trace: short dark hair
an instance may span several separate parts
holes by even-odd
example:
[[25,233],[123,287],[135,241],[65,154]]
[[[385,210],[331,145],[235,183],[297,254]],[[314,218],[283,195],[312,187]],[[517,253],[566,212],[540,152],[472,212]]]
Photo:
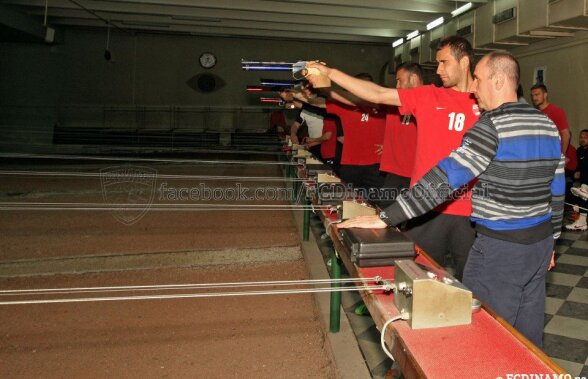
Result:
[[548,92],[547,88],[544,84],[540,83],[538,84],[536,84],[531,87],[531,91],[535,89],[541,89],[542,91],[547,93]]
[[580,134],[583,133],[588,133],[588,129],[582,129],[580,132]]
[[519,64],[515,57],[509,52],[505,50],[497,50],[487,54],[488,61],[487,62],[491,77],[495,75],[499,71],[505,74],[508,79],[516,90],[519,83],[520,73],[520,69]]
[[522,86],[519,82],[517,89],[517,97],[519,98],[523,98],[524,96],[524,91]]
[[397,72],[402,69],[403,70],[407,71],[410,75],[415,74],[422,82],[423,78],[423,70],[421,65],[417,63],[411,62],[406,62],[398,66],[396,70]]
[[461,60],[463,57],[467,57],[469,61],[470,70],[472,70],[474,66],[474,54],[472,46],[468,40],[460,36],[454,35],[456,36],[449,36],[442,39],[439,43],[437,50],[438,51],[449,45],[451,53],[457,61]]

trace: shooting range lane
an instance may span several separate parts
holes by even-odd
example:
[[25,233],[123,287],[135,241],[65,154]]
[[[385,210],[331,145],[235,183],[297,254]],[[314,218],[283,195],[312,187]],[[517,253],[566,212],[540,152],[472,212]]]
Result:
[[[280,377],[303,378],[334,378],[334,369],[324,346],[323,336],[311,294],[162,300],[104,302],[98,303],[21,305],[0,307],[0,376],[14,378],[104,377],[123,376],[129,378],[164,377],[192,377],[219,378],[232,376],[266,378]],[[98,286],[108,283],[116,285],[174,283],[252,281],[293,279],[298,280],[307,277],[304,261],[298,260],[270,264],[174,269],[148,270],[25,278],[0,279],[1,288]]]
[[[286,295],[126,301],[95,303],[35,304],[0,306],[0,376],[21,378],[38,377],[165,377],[227,377],[238,373],[243,377],[271,378],[278,376],[335,378],[335,371],[319,320],[313,294],[284,294]],[[93,287],[99,286],[304,280],[308,278],[290,208],[283,210],[206,210],[180,212],[148,211],[136,220],[134,210],[123,209],[122,215],[112,211],[62,211],[2,210],[0,221],[0,265],[3,274],[19,265],[55,267],[54,262],[88,261],[81,271],[98,271],[119,259],[130,265],[123,271],[0,278],[0,288],[5,289]],[[244,164],[148,162],[130,162],[130,166],[151,168],[161,175],[152,186],[153,197],[141,195],[139,200],[153,198],[153,203],[188,203],[192,201],[177,198],[181,188],[234,188],[237,182],[248,188],[284,187],[287,183],[266,180],[283,176],[281,165]],[[0,183],[1,201],[105,203],[105,192],[115,205],[127,188],[105,185],[99,176],[4,175]],[[75,161],[68,163],[54,162],[2,166],[4,170],[32,170],[36,172],[97,172],[119,166],[124,162]],[[204,198],[203,203],[249,205],[268,204],[263,197],[251,200]],[[157,257],[149,263],[158,268],[131,270],[138,256],[146,260],[152,256]],[[289,204],[287,200],[275,200],[273,204]],[[231,180],[219,179],[220,175],[235,177]]]
[[[180,212],[147,211],[139,220],[128,226],[118,221],[116,211],[2,211],[3,216],[0,220],[0,230],[4,231],[0,240],[0,261],[33,259],[37,258],[169,252],[179,251],[282,246],[295,246],[298,242],[293,223],[288,211],[226,211],[208,210]],[[165,203],[179,206],[191,204],[223,204],[252,206],[265,204],[286,205],[286,201],[265,201],[262,197],[278,188],[285,188],[285,183],[274,181],[280,177],[280,166],[236,165],[157,165],[142,163],[136,166],[152,168],[156,173],[146,198],[137,203],[143,204],[151,199],[151,204]],[[1,202],[42,203],[67,202],[86,204],[108,204],[104,196],[112,196],[112,204],[129,203],[125,188],[101,182],[102,176],[82,177],[69,177],[21,175],[3,175],[0,185]],[[97,165],[82,167],[75,165],[36,168],[35,171],[66,171],[99,173],[115,166]],[[192,179],[191,176],[230,176],[233,180]],[[255,197],[258,188],[268,189],[260,192],[258,200],[239,200],[239,190],[246,198]],[[140,212],[121,210],[120,216],[139,217]],[[166,175],[175,177],[167,180]]]

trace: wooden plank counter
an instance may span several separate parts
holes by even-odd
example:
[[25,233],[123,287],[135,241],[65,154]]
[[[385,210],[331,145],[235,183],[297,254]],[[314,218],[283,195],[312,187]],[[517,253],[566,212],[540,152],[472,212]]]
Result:
[[[565,372],[539,349],[488,308],[484,307],[480,311],[473,314],[471,325],[412,330],[406,321],[398,320],[389,325],[385,332],[385,340],[391,352],[400,366],[405,378],[505,378],[510,374],[544,374],[551,378]],[[378,276],[393,283],[394,275],[394,266],[361,268],[351,262],[349,250],[341,243],[336,224],[330,224],[337,216],[326,211],[318,211],[319,217],[323,220],[340,259],[352,277],[365,278],[363,285],[374,285],[373,278]],[[386,321],[400,314],[394,304],[394,294],[386,294],[381,291],[361,291],[360,293],[375,323],[380,331]],[[418,263],[434,267],[438,267],[424,252],[420,252],[416,259]]]

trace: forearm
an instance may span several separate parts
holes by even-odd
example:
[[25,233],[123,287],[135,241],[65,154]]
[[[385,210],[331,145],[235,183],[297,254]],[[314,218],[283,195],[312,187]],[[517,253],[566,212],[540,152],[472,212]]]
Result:
[[305,103],[302,105],[302,109],[306,111],[317,115],[323,117],[327,114],[327,112],[325,108],[318,107],[307,103]]
[[356,78],[336,69],[329,69],[329,78],[343,88],[359,98],[374,104],[381,104],[401,106],[401,105],[397,90],[380,86],[372,82]]
[[396,202],[386,208],[380,213],[380,217],[384,222],[390,226],[395,226],[403,222],[424,214],[447,201],[454,190],[450,188],[448,177],[440,168],[436,166],[428,172],[408,191],[406,191],[398,197]]
[[497,150],[498,143],[495,129],[490,124],[479,122],[466,133],[463,140],[468,143],[462,143],[460,148],[455,150],[446,158],[440,161],[438,165],[429,170],[411,189],[400,196],[395,203],[385,210],[385,216],[389,219],[380,218],[389,225],[395,225],[407,220],[424,214],[450,199],[453,193],[486,170]]
[[323,142],[319,140],[310,141],[310,143],[307,139],[307,142],[305,144],[306,147],[311,147],[319,145]]
[[562,153],[565,155],[569,146],[571,135],[569,129],[565,129],[561,131],[560,132]]
[[299,140],[297,134],[297,132],[299,128],[299,124],[295,122],[295,123],[291,125],[290,135],[292,143],[295,144],[299,144]]
[[360,98],[349,92],[345,91],[338,91],[331,88],[328,88],[321,91],[321,94],[331,99],[346,105],[353,106],[359,106],[376,107],[378,104],[366,101]]

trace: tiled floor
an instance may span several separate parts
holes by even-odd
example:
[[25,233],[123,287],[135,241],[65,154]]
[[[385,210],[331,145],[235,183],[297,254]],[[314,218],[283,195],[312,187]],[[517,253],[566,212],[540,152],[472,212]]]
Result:
[[547,275],[547,293],[545,317],[544,351],[562,367],[574,376],[588,377],[588,232],[564,232],[557,244],[556,251],[556,267]]
[[[588,377],[588,232],[564,232],[556,246],[556,267],[547,275],[547,293],[545,319],[544,352],[574,377]],[[342,297],[342,306],[353,328],[373,378],[381,378],[390,377],[391,362],[382,351],[379,342],[379,333],[370,316],[359,316],[354,313],[355,306],[361,303],[361,297],[356,292],[345,292]],[[325,231],[317,217],[312,220],[313,230],[325,258],[329,257],[332,246],[328,240],[320,237]]]

